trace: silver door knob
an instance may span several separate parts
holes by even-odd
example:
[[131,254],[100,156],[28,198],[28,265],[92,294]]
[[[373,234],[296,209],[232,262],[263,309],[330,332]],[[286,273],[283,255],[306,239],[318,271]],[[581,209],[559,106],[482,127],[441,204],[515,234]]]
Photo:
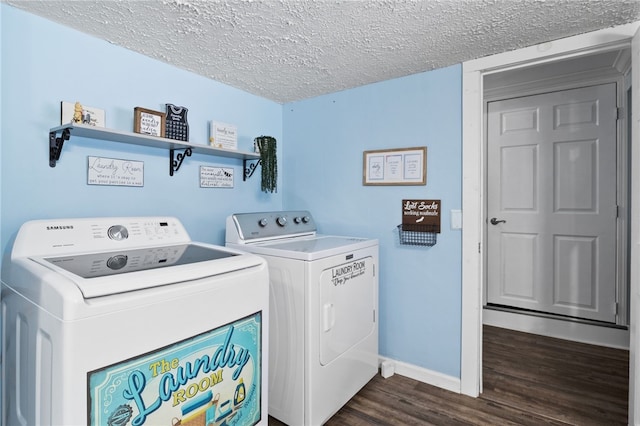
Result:
[[506,220],[499,220],[495,217],[490,219],[490,223],[493,225],[496,225],[500,223],[506,223]]

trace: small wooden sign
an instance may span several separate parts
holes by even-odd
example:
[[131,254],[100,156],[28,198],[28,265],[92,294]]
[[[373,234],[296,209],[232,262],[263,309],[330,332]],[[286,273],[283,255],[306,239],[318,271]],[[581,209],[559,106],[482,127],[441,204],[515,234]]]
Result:
[[165,137],[165,126],[166,114],[162,112],[150,110],[142,107],[134,107],[134,132],[159,137]]
[[402,200],[402,229],[406,231],[413,231],[439,233],[441,232],[441,200]]

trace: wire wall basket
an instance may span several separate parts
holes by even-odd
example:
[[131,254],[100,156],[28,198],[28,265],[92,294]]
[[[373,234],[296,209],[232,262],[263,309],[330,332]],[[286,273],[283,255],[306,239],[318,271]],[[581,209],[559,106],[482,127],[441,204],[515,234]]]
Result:
[[437,235],[436,231],[437,227],[433,225],[401,225],[403,224],[397,226],[399,237],[400,245],[426,246],[430,247],[435,245],[437,242]]

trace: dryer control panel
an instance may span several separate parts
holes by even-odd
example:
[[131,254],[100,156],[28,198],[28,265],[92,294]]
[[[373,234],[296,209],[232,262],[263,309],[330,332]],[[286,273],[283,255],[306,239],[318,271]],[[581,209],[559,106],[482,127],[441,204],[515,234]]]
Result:
[[237,213],[232,215],[227,218],[226,229],[226,242],[240,244],[259,241],[305,235],[314,235],[317,230],[316,225],[310,212],[306,211],[277,211],[273,212]]

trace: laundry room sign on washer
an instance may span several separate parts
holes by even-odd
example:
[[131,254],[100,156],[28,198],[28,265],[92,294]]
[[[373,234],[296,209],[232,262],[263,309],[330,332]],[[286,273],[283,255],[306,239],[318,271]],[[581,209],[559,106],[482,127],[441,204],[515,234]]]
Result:
[[215,425],[228,424],[232,418],[234,424],[253,425],[261,420],[261,347],[262,313],[258,312],[250,316],[151,353],[97,370],[88,373],[90,425],[121,425],[130,424],[135,426],[160,424],[177,426],[190,424]]

